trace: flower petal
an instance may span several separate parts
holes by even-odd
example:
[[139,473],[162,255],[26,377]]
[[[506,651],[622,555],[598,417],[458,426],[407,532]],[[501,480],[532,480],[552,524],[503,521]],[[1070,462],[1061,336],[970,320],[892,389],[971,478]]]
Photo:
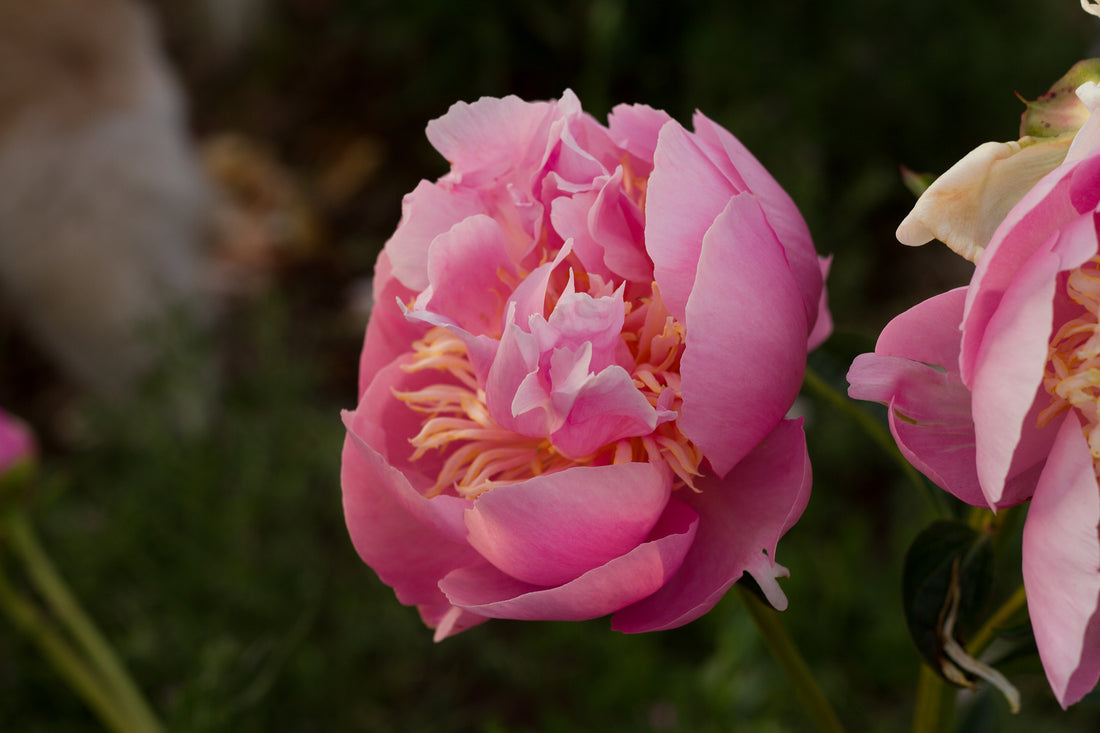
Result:
[[695,283],[686,307],[687,340],[681,363],[683,403],[680,424],[682,432],[701,449],[718,475],[723,476],[782,420],[799,392],[805,367],[808,332],[805,308],[784,252],[755,198],[749,193],[732,197],[704,237]]
[[1044,369],[1047,361],[1053,316],[1053,302],[1059,269],[1059,257],[1045,250],[1036,253],[1017,274],[988,325],[972,383],[972,406],[976,435],[976,455],[978,476],[990,507],[999,507],[1017,503],[1028,497],[1005,495],[1006,481],[1012,472],[1015,456],[1021,443],[1036,440],[1034,422],[1028,422],[1037,400],[1046,398],[1041,394]]
[[421,181],[413,191],[405,195],[402,202],[402,217],[395,232],[385,244],[384,252],[391,261],[394,275],[403,285],[414,291],[422,290],[429,285],[427,266],[429,248],[435,237],[450,230],[452,226],[468,217],[485,211],[484,206],[476,190]]
[[774,561],[778,540],[797,521],[808,501],[811,483],[811,469],[801,420],[786,420],[723,479],[709,478],[700,482],[700,491],[682,497],[700,516],[695,540],[678,573],[653,595],[617,613],[612,620],[614,629],[629,633],[669,629],[685,624],[708,612],[744,572],[750,572],[774,607],[784,610],[787,600],[775,579],[788,573]]
[[690,134],[674,121],[661,128],[654,157],[654,168],[647,187],[645,237],[647,251],[654,264],[654,273],[666,306],[674,317],[683,323],[687,304],[695,281],[704,236],[737,190],[699,147]]
[[[1095,204],[1095,196],[1100,196],[1100,168],[1089,171],[1080,166],[1082,173],[1076,184],[1073,167],[1063,166],[1040,180],[1008,214],[997,230],[977,266],[972,278],[964,315],[964,335],[960,361],[964,382],[971,384],[989,322],[998,308],[1002,298],[1021,268],[1039,249],[1052,246],[1055,233],[1078,216],[1071,192],[1077,188],[1092,189]],[[1086,255],[1074,264],[1063,256],[1062,269],[1069,269],[1086,261],[1092,255]]]
[[429,141],[452,165],[451,179],[467,186],[484,185],[513,171],[526,171],[530,176],[541,163],[546,151],[549,127],[558,115],[558,104],[554,102],[527,102],[509,94],[503,98],[483,97],[474,103],[456,102],[445,115],[428,123],[426,133]]
[[449,604],[438,588],[439,579],[454,570],[480,561],[478,554],[464,542],[448,538],[439,528],[423,522],[407,510],[410,501],[430,501],[418,495],[401,472],[386,463],[378,453],[349,433],[344,445],[341,478],[346,524],[354,546],[360,556],[378,575],[382,581],[393,588],[399,600],[406,605]]
[[465,522],[469,532],[468,542],[491,563],[506,574],[529,584],[548,586],[563,584],[626,553],[645,540],[661,516],[670,494],[670,479],[658,468],[646,463],[627,463],[618,465],[591,467],[575,467],[564,471],[535,477],[518,484],[499,486],[481,495],[465,513]]
[[1100,493],[1090,452],[1077,417],[1071,413],[1063,422],[1035,491],[1024,528],[1023,541],[1023,572],[1030,616],[1042,662],[1054,694],[1063,708],[1073,704],[1095,687],[1100,676],[1100,577]]
[[647,540],[626,553],[562,585],[546,588],[522,582],[501,572],[487,563],[456,570],[442,580],[440,587],[452,603],[474,613],[495,618],[579,621],[606,615],[648,596],[659,588],[677,571],[694,539],[699,518],[693,510],[673,498]]
[[1061,163],[1069,148],[1071,136],[1039,140],[1030,138],[1007,143],[988,142],[971,151],[932,183],[897,229],[897,238],[901,243],[912,246],[924,244],[934,237],[968,260],[975,262],[989,243],[995,230],[1009,212],[1040,179]]
[[812,242],[809,230],[799,210],[791,198],[768,171],[734,135],[698,111],[693,118],[694,129],[699,139],[704,142],[703,149],[738,191],[749,191],[756,197],[772,230],[785,251],[789,265],[805,303],[807,324],[816,324],[823,291],[822,268]]
[[552,440],[556,449],[567,457],[580,459],[615,441],[626,438],[646,435],[652,432],[662,416],[636,387],[630,375],[621,367],[613,365],[588,378],[576,393],[564,424],[553,433]]
[[428,270],[430,286],[417,300],[416,307],[449,317],[456,324],[471,334],[499,335],[502,327],[501,314],[511,291],[504,279],[515,279],[516,271],[497,222],[485,215],[474,215],[460,222],[433,240],[428,255]]
[[393,274],[393,269],[387,253],[383,250],[376,263],[373,284],[373,304],[360,359],[359,378],[359,391],[361,395],[379,370],[393,361],[400,354],[407,352],[410,344],[421,337],[426,329],[419,324],[408,322],[397,302],[409,302],[415,294],[403,285]]
[[874,354],[863,354],[856,358],[848,374],[851,398],[875,401],[888,405],[890,428],[902,453],[910,463],[939,486],[967,503],[984,506],[986,501],[978,481],[976,465],[975,432],[971,411],[971,393],[961,381],[958,364],[961,335],[959,328],[966,295],[966,288],[958,288],[921,303],[892,320],[880,335]]

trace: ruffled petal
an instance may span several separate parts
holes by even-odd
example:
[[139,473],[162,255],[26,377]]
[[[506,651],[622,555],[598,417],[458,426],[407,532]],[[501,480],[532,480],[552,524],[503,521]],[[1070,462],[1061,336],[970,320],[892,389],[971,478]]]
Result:
[[775,562],[777,542],[799,518],[808,501],[811,484],[811,469],[801,420],[786,420],[723,479],[709,478],[700,482],[700,492],[683,495],[684,501],[694,508],[700,518],[695,540],[678,573],[653,595],[617,613],[612,620],[613,629],[634,633],[674,628],[690,622],[710,610],[746,571],[753,576],[773,606],[781,610],[786,608],[786,599],[775,578],[787,576],[787,570]]
[[669,411],[658,412],[636,387],[629,373],[619,366],[611,366],[585,380],[571,400],[568,414],[563,425],[553,433],[552,440],[556,449],[566,457],[580,459],[617,440],[650,434],[660,421],[666,421],[675,414]]
[[558,102],[527,102],[509,94],[503,98],[484,97],[473,103],[458,102],[452,105],[445,115],[428,123],[426,133],[429,141],[452,165],[451,181],[467,186],[484,185],[515,171],[526,172],[530,177],[541,164],[546,151],[549,128],[558,115]]
[[805,309],[783,251],[754,196],[743,193],[732,198],[704,237],[696,278],[686,310],[687,340],[681,364],[683,402],[680,429],[702,451],[717,474],[723,476],[782,420],[799,392],[805,367],[808,332]]
[[512,289],[504,280],[515,278],[516,272],[498,224],[488,216],[476,215],[460,222],[432,242],[428,256],[429,288],[418,297],[415,308],[446,316],[463,329],[473,334],[499,335],[502,327],[502,311]]
[[[609,128],[612,139],[621,147],[648,164],[653,162],[660,129],[673,119],[665,112],[642,104],[628,105],[622,104],[616,106],[609,116]],[[651,170],[647,169],[633,171],[640,176],[648,176]]]
[[1008,213],[1040,179],[1061,163],[1071,145],[1069,136],[1039,140],[1028,138],[1023,141],[1005,143],[987,142],[970,152],[934,181],[922,195],[913,209],[897,229],[897,238],[903,245],[918,246],[936,238],[969,261],[976,262],[990,241],[995,230]]
[[360,557],[376,572],[381,580],[394,589],[398,599],[406,605],[429,606],[450,605],[438,587],[439,580],[452,571],[480,561],[478,554],[467,543],[449,538],[435,526],[424,523],[407,510],[408,501],[416,501],[416,494],[403,474],[387,464],[379,454],[349,434],[344,443],[341,479],[346,524],[353,544]]
[[[1079,215],[1070,196],[1074,168],[1062,166],[1040,180],[1008,214],[997,229],[978,263],[969,288],[964,315],[964,334],[960,361],[964,382],[972,384],[987,328],[1005,293],[1025,263],[1042,248],[1052,246],[1055,233]],[[1087,256],[1075,264],[1063,261],[1062,269],[1074,267],[1087,260]],[[1095,191],[1100,192],[1100,180],[1095,184]]]
[[410,344],[420,338],[426,330],[425,326],[407,321],[398,302],[409,302],[416,294],[407,288],[394,276],[388,255],[383,250],[376,263],[373,284],[373,303],[360,358],[358,393],[365,391],[377,372],[390,363],[399,355],[408,351]]
[[813,325],[817,320],[823,288],[822,269],[807,226],[795,203],[769,172],[735,136],[699,112],[693,116],[693,125],[697,136],[703,142],[702,149],[738,191],[749,191],[757,198],[768,222],[785,251],[790,268],[796,280],[806,308],[806,322]]
[[550,588],[522,582],[485,563],[456,570],[444,578],[440,587],[451,603],[477,614],[495,618],[579,621],[606,615],[648,596],[665,584],[678,570],[695,536],[699,518],[693,510],[672,497],[647,541],[641,543],[627,553],[585,573],[572,581]]
[[394,275],[403,285],[413,291],[423,290],[429,283],[427,267],[429,248],[435,237],[448,231],[457,223],[470,216],[486,212],[478,192],[470,189],[421,181],[415,189],[403,198],[401,219],[395,232],[385,244],[384,253],[391,261]]
[[626,553],[645,540],[661,516],[670,494],[670,481],[662,471],[647,463],[629,463],[610,466],[578,467],[529,479],[521,483],[496,487],[482,495],[464,514],[470,543],[486,559],[504,573],[530,584],[548,586],[563,584]]
[[674,317],[683,323],[689,296],[694,286],[704,236],[737,190],[699,147],[690,134],[675,122],[669,122],[661,129],[654,157],[654,168],[647,187],[645,237],[647,251],[654,264],[654,273],[666,306]]
[[1023,573],[1031,621],[1043,666],[1054,694],[1063,708],[1074,704],[1095,687],[1100,677],[1100,566],[1100,488],[1097,484],[1092,458],[1077,417],[1070,413],[1063,422],[1031,502],[1023,534]]
[[988,325],[971,386],[973,418],[975,423],[977,472],[986,498],[990,507],[1007,506],[1026,499],[1028,495],[1010,496],[1005,494],[1006,482],[1012,472],[1015,456],[1022,441],[1034,437],[1034,424],[1027,421],[1040,393],[1052,329],[1053,303],[1059,268],[1059,257],[1048,251],[1040,251],[1030,258],[1026,266],[1020,269]]

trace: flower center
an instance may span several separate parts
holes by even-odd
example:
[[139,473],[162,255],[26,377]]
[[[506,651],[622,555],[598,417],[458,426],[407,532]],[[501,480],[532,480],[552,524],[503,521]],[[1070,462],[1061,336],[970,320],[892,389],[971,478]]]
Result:
[[1043,385],[1052,398],[1052,402],[1039,416],[1040,427],[1069,408],[1075,408],[1082,417],[1085,424],[1084,431],[1099,477],[1100,470],[1100,413],[1100,332],[1098,328],[1098,315],[1100,311],[1100,258],[1095,258],[1069,274],[1066,286],[1066,292],[1070,300],[1082,307],[1080,313],[1062,325],[1051,340]]
[[[416,461],[435,449],[445,456],[435,484],[426,491],[428,496],[439,495],[451,487],[457,495],[472,498],[500,484],[510,483],[580,465],[605,465],[632,462],[647,462],[666,467],[672,474],[674,489],[686,486],[695,490],[694,479],[701,476],[702,453],[680,432],[677,420],[661,423],[648,435],[619,439],[583,457],[570,459],[558,452],[549,437],[527,437],[502,428],[493,420],[462,341],[443,327],[434,327],[413,345],[413,360],[403,368],[411,373],[432,369],[450,375],[448,380],[416,391],[394,391],[395,397],[411,409],[425,415],[420,432],[409,441],[415,449],[410,458]],[[681,400],[679,365],[684,343],[684,328],[666,310],[654,283],[652,295],[629,302],[622,336],[636,362],[631,376],[635,386],[654,407],[679,412]]]

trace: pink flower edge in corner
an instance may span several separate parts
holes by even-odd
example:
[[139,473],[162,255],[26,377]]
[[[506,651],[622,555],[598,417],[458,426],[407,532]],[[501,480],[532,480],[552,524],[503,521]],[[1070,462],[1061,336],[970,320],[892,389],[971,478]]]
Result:
[[356,550],[404,604],[416,606],[439,640],[492,618],[578,621],[612,614],[615,629],[637,632],[677,627],[706,613],[746,571],[754,577],[775,607],[786,607],[775,546],[807,505],[811,474],[801,422],[784,418],[800,388],[808,348],[824,340],[830,328],[823,280],[828,263],[817,256],[796,205],[735,137],[699,113],[690,133],[662,112],[641,105],[616,107],[605,127],[584,112],[568,90],[560,100],[530,103],[511,97],[458,104],[428,126],[428,138],[451,163],[451,171],[437,182],[423,182],[404,199],[402,219],[375,266],[375,303],[361,357],[359,405],[346,413],[342,481],[346,522]]
[[[1022,564],[1029,611],[1042,663],[1054,694],[1063,708],[1076,703],[1100,681],[1100,430],[1100,392],[1089,376],[1100,363],[1100,339],[1096,337],[1100,299],[1100,250],[1097,233],[1100,204],[1100,148],[1092,132],[1098,120],[1090,116],[1064,161],[1035,183],[1005,215],[982,254],[969,287],[936,296],[896,318],[883,330],[874,353],[858,356],[849,373],[850,396],[888,404],[891,430],[903,454],[935,483],[966,502],[995,509],[1031,500],[1024,532]],[[1100,101],[1087,89],[1082,98],[1093,111]]]
[[37,452],[36,442],[33,433],[24,421],[0,409],[0,475],[5,475],[14,469],[35,459]]

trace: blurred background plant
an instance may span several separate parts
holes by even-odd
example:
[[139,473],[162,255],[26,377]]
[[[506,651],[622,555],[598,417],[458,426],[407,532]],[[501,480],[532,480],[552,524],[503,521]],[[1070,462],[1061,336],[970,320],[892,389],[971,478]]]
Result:
[[[175,305],[157,304],[164,329],[133,328],[158,357],[141,359],[120,388],[103,389],[66,365],[36,331],[36,309],[59,292],[48,284],[36,300],[7,294],[0,321],[0,403],[34,424],[43,445],[41,476],[32,511],[42,539],[172,731],[799,731],[809,726],[741,606],[731,596],[701,620],[676,631],[632,637],[611,633],[605,620],[578,624],[492,622],[435,646],[413,610],[401,607],[353,551],[343,525],[339,488],[340,408],[353,406],[370,268],[398,219],[402,194],[447,168],[423,136],[424,125],[457,100],[512,93],[530,99],[555,97],[570,87],[598,119],[619,102],[647,102],[686,122],[696,107],[738,135],[795,198],[822,252],[836,256],[828,284],[837,333],[810,361],[838,389],[852,356],[872,348],[877,331],[904,307],[967,280],[970,266],[942,247],[904,248],[892,233],[912,204],[898,166],[939,173],[981,141],[1015,139],[1022,106],[1013,93],[1034,99],[1079,59],[1100,53],[1100,25],[1073,2],[893,3],[853,0],[813,5],[702,0],[673,11],[667,3],[604,0],[522,3],[362,0],[216,0],[184,4],[163,0],[148,7],[168,64],[163,89],[178,88],[181,148],[197,166],[204,225],[182,244],[148,233],[159,246],[192,252],[205,274]],[[851,731],[896,731],[908,728],[918,665],[902,612],[900,576],[905,549],[933,514],[927,502],[845,416],[810,396],[803,401],[815,470],[815,494],[777,559],[792,570],[785,621]],[[0,727],[22,731],[96,731],[98,723],[14,629],[0,625]],[[1086,731],[1100,726],[1100,707],[1089,699],[1063,714],[1051,696],[1036,657],[1026,657],[1001,667],[1024,693],[1019,716],[986,689],[960,698],[959,730]],[[71,140],[100,114],[143,98],[135,92],[99,95],[88,108],[53,104],[58,85],[0,29],[0,51],[19,61],[23,108],[62,116],[57,139]],[[113,224],[154,220],[148,199],[114,184],[128,175],[110,171],[83,179],[88,197],[118,195],[87,239],[118,240]],[[91,82],[125,90],[145,88],[111,80],[158,56],[152,41],[141,54],[112,68],[101,45],[62,55],[77,96]],[[134,254],[103,244],[88,263],[60,257],[49,265],[97,283]],[[155,175],[155,161],[119,145],[115,167]],[[15,206],[27,218],[74,218],[75,204],[58,211]],[[128,6],[121,0],[70,3],[72,13]],[[18,139],[0,113],[0,155]],[[60,181],[84,165],[78,154],[58,163]],[[161,203],[173,212],[194,204],[186,197]],[[19,0],[0,0],[0,14],[18,12]],[[33,43],[58,43],[48,25]]]

